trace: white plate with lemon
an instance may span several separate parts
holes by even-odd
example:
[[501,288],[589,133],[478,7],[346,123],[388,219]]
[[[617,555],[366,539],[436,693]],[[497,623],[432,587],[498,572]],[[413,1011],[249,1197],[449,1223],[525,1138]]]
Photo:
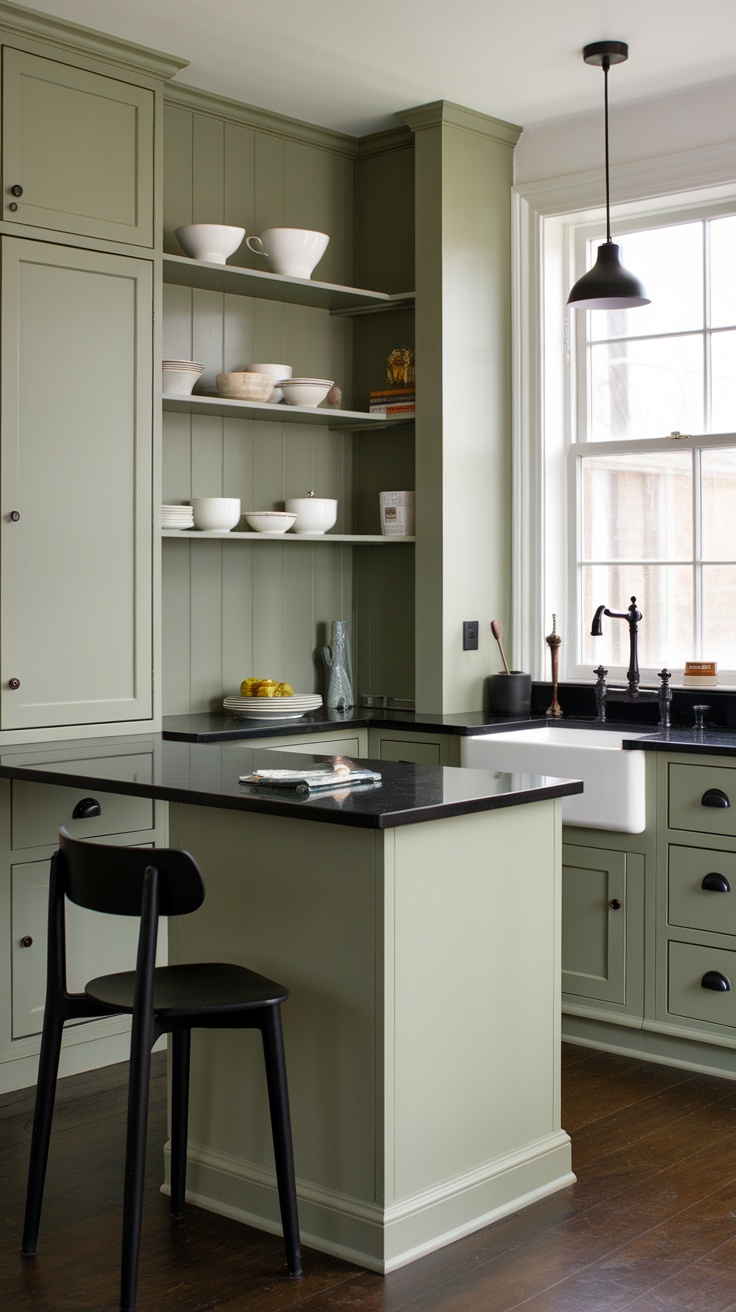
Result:
[[223,708],[233,715],[264,721],[276,721],[297,719],[309,712],[322,706],[322,699],[320,695],[295,693],[288,683],[278,683],[272,680],[263,680],[252,677],[243,681],[239,694],[228,695],[223,701]]

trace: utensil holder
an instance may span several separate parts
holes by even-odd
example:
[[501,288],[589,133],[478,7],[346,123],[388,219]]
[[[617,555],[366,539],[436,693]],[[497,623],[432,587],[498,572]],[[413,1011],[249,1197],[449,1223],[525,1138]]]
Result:
[[517,671],[497,673],[489,677],[489,708],[491,712],[519,715],[529,715],[531,707],[532,678],[530,674]]
[[345,710],[355,705],[352,684],[349,640],[346,620],[336,620],[331,622],[330,645],[323,647],[322,653],[328,673],[325,703],[327,708]]

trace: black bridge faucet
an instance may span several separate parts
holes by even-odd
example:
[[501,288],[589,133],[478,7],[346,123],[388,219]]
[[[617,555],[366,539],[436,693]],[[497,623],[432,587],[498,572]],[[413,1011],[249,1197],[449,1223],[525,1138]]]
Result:
[[638,663],[637,646],[638,624],[642,617],[642,613],[636,608],[636,597],[632,596],[630,606],[626,612],[617,612],[602,605],[597,608],[593,620],[591,631],[592,636],[602,636],[602,616],[626,619],[629,625],[630,655],[627,676],[629,697],[638,698],[640,676]]

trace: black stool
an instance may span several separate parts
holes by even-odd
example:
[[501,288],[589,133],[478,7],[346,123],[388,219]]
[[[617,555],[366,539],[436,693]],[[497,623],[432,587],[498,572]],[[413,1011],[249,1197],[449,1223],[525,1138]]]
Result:
[[[121,1310],[133,1312],[136,1300],[142,1211],[151,1050],[161,1034],[172,1034],[171,1215],[181,1218],[185,1201],[191,1028],[258,1028],[262,1034],[281,1216],[289,1275],[302,1274],[290,1120],[281,1021],[281,1004],[288,996],[288,989],[243,967],[216,962],[155,968],[158,917],[193,913],[204,902],[205,885],[196,861],[186,852],[170,849],[147,849],[108,846],[73,839],[62,826],[59,831],[59,849],[52,858],[49,897],[47,987],[32,1139],[22,1251],[25,1256],[35,1256],[46,1171],[63,1026],[68,1019],[132,1014],[122,1239]],[[98,977],[89,982],[81,995],[67,992],[65,924],[65,898],[94,911],[141,918],[136,971]]]

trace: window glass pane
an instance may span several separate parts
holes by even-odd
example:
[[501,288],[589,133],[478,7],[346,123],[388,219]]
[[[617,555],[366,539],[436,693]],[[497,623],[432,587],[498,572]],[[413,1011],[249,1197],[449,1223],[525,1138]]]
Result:
[[711,268],[710,291],[711,304],[710,319],[712,326],[717,327],[736,325],[736,216],[730,216],[712,220],[710,224],[710,264]]
[[712,565],[703,567],[703,642],[702,659],[718,661],[719,672],[727,668],[732,670],[736,668],[736,565]]
[[591,440],[600,441],[665,436],[675,429],[685,433],[702,433],[704,428],[703,396],[704,392],[702,339],[699,335],[680,338],[647,339],[598,344],[591,347]]
[[[626,310],[590,312],[590,340],[636,335],[636,336],[697,330],[703,328],[703,244],[704,224],[696,222],[622,235],[614,234],[613,239],[621,248],[621,260],[625,268],[640,279],[651,301],[650,305]],[[598,242],[591,251],[590,264],[595,258]],[[672,275],[673,268],[677,269],[676,280]]]
[[732,448],[703,450],[701,457],[702,507],[702,551],[704,559],[736,562],[736,450]]
[[603,635],[597,638],[589,633],[597,605],[604,604],[614,611],[626,611],[632,595],[636,595],[638,608],[642,614],[638,635],[639,667],[683,666],[685,661],[694,658],[692,637],[693,617],[693,570],[685,565],[612,565],[582,566],[583,642],[581,659],[593,669],[600,663],[607,667],[620,665],[626,671],[629,661],[629,628],[626,620],[603,617]]
[[736,331],[713,333],[711,337],[712,406],[711,431],[715,433],[725,433],[736,432]]
[[581,461],[581,495],[582,559],[589,561],[675,561],[691,561],[693,548],[692,495],[692,458],[687,451],[670,451],[659,453],[627,453],[585,457]]

